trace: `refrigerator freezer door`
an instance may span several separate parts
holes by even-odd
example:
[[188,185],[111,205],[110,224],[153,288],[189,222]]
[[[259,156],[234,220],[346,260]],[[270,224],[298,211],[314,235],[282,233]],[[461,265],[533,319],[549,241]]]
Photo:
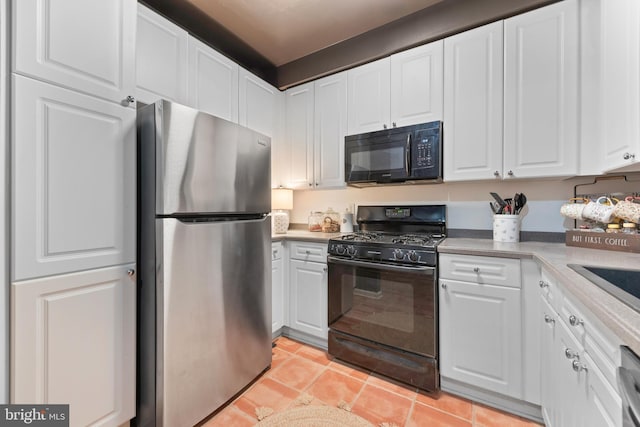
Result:
[[140,171],[142,179],[148,183],[145,188],[155,188],[155,205],[157,215],[249,213],[265,213],[270,211],[271,142],[270,138],[242,126],[179,104],[163,101],[159,101],[138,111],[139,142],[143,168],[151,168]]
[[271,364],[271,299],[270,224],[268,219],[231,222],[203,222],[185,223],[175,219],[157,219],[158,243],[162,242],[162,255],[156,258],[162,262],[158,267],[158,329],[157,334],[158,396],[162,398],[162,426],[183,426],[196,424],[241,390]]

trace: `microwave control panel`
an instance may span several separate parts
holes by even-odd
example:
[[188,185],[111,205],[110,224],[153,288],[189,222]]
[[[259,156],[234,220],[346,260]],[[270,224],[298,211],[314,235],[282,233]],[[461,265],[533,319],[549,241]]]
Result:
[[412,157],[412,176],[419,177],[437,176],[439,172],[439,158],[440,152],[439,136],[437,131],[429,130],[422,130],[415,132]]

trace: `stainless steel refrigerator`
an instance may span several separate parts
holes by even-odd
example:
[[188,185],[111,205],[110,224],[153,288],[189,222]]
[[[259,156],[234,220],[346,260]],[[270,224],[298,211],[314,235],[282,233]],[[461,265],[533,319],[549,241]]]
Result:
[[185,106],[165,101],[160,101],[138,110],[138,365],[138,398],[136,426],[192,426],[206,417],[239,392],[271,364],[271,225],[267,218],[270,207],[270,138],[249,129]]

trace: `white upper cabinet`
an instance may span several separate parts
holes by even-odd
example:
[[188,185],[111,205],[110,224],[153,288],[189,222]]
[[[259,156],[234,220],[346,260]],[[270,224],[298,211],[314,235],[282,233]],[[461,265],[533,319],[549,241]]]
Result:
[[442,120],[443,86],[443,42],[442,40],[414,48],[353,69],[348,71],[348,135],[438,120]]
[[152,103],[162,98],[183,104],[187,103],[187,62],[188,33],[184,30],[141,4],[138,4],[138,14],[136,44],[136,76],[137,96],[138,100],[148,104]]
[[636,0],[586,0],[581,3],[582,7],[582,77],[583,81],[582,96],[582,158],[585,164],[581,169],[581,174],[598,174],[604,172],[617,172],[640,171],[640,3]]
[[246,70],[240,67],[239,72],[239,124],[264,134],[271,138],[271,148],[272,170],[271,183],[272,187],[286,186],[288,181],[287,160],[287,147],[283,144],[284,138],[281,137],[283,133],[284,101],[284,95],[277,89]]
[[290,170],[289,187],[294,188],[304,188],[313,187],[313,147],[314,103],[314,83],[309,83],[286,90],[285,99],[286,124],[285,139],[289,148],[289,160],[287,164]]
[[503,169],[503,23],[500,21],[444,39],[444,129],[445,141],[443,145],[444,153],[444,181],[479,180],[501,178]]
[[238,82],[239,68],[237,64],[203,43],[190,36],[189,41],[189,105],[197,109],[233,122],[238,123]]
[[315,81],[314,136],[314,184],[316,188],[342,187],[346,185],[344,179],[344,140],[347,133],[347,72],[342,72]]
[[350,135],[379,130],[390,126],[389,120],[390,116],[390,58],[385,58],[347,71],[348,85],[348,131]]
[[13,171],[12,189],[13,199],[13,263],[12,276],[15,281],[113,265],[135,262],[135,167],[136,149],[135,110],[106,101],[18,75],[13,75],[13,96],[14,100],[12,137]]
[[13,2],[13,71],[119,103],[128,104],[135,108],[134,102],[128,102],[127,97],[134,97],[135,90],[136,0],[68,0],[62,1],[40,0],[20,0]]
[[443,105],[443,40],[434,42],[390,56],[390,63],[391,71],[390,98],[391,102],[390,113],[391,126],[396,127],[433,121],[442,119]]
[[566,0],[504,20],[505,51],[504,142],[504,169],[508,178],[551,176],[569,176],[577,174],[578,158],[578,39],[578,0]]

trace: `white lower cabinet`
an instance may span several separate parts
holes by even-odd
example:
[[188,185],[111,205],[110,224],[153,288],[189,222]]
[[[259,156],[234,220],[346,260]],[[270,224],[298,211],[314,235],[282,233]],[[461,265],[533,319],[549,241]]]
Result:
[[284,325],[284,304],[285,300],[284,296],[285,278],[283,260],[283,244],[280,242],[274,242],[272,245],[272,333],[274,333],[281,329]]
[[516,398],[522,398],[522,354],[520,302],[520,289],[483,284],[440,279],[440,352],[441,374],[446,377],[467,383]]
[[612,333],[596,326],[594,322],[585,316],[587,310],[577,311],[577,304],[566,295],[562,293],[547,273],[543,271],[540,320],[543,325],[540,344],[541,358],[541,401],[543,417],[546,425],[550,427],[580,427],[584,426],[603,427],[622,426],[622,411],[621,400],[617,390],[615,371],[612,367],[619,364],[618,340]]
[[135,376],[136,285],[134,264],[125,265],[12,283],[11,330],[11,403],[36,404],[70,404],[70,426],[119,426],[135,416],[136,399]]
[[328,298],[327,282],[326,243],[291,242],[290,250],[289,273],[289,328],[295,331],[302,332],[321,339],[326,340],[328,331],[327,302]]

